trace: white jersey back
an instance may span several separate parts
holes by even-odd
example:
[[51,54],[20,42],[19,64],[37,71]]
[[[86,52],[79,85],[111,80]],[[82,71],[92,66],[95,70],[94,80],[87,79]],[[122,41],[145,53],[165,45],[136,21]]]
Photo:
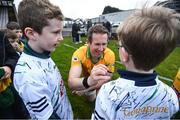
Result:
[[22,53],[22,54],[17,64],[15,69],[14,80],[14,85],[16,89],[22,98],[29,112],[32,119],[47,119],[51,116],[53,112],[57,114],[59,118],[64,119],[73,119],[73,115],[72,111],[71,106],[67,97],[65,87],[62,79],[58,69],[54,62],[53,62],[51,58],[48,58],[44,59],[28,55],[29,54]]
[[93,115],[92,119],[104,119],[108,120],[108,119],[112,120],[119,119],[121,120],[126,119],[140,120],[155,119],[168,119],[179,110],[179,105],[177,96],[173,90],[173,89],[166,85],[156,78],[156,85],[143,87],[135,86],[135,81],[134,81],[121,78],[118,79],[110,82],[103,85],[100,90],[97,97],[96,102],[95,111]]

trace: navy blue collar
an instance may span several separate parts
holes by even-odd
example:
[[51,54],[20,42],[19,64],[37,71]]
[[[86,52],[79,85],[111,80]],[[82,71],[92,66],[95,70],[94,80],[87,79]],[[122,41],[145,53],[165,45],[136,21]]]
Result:
[[121,77],[125,79],[134,81],[135,82],[135,86],[143,87],[148,86],[152,86],[157,84],[155,80],[157,76],[157,73],[156,72],[148,74],[137,73],[129,71],[123,70],[118,69],[117,71],[120,75]]
[[30,55],[33,56],[38,57],[44,59],[50,58],[50,52],[46,51],[42,52],[44,53],[39,53],[33,50],[28,44],[28,42],[25,42],[24,51],[25,53]]

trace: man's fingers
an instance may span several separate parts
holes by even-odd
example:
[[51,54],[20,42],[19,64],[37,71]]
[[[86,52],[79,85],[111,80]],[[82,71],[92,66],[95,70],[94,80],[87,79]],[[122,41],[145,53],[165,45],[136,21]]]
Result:
[[6,79],[10,78],[10,74],[9,73],[5,73],[5,74],[2,78],[2,79]]
[[98,65],[92,68],[94,69],[91,70],[91,74],[100,75],[106,75],[108,72],[108,70],[106,66],[101,64],[99,65]]
[[105,71],[108,71],[108,67],[102,64],[101,64],[94,66],[92,70],[101,69]]
[[93,76],[102,75],[106,75],[107,71],[102,69],[96,69],[91,72],[91,73]]
[[111,76],[104,76],[98,75],[100,76],[94,76],[96,77],[92,79],[95,79],[96,81],[101,80],[107,81],[111,79]]
[[99,64],[93,67],[102,67],[106,69],[107,69],[109,68],[105,65],[103,64]]

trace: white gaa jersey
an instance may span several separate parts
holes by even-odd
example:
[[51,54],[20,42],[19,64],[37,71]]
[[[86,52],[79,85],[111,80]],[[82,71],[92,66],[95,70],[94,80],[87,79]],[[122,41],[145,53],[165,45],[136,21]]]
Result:
[[129,73],[132,79],[131,80],[126,78],[119,78],[116,80],[107,83],[102,86],[98,94],[96,99],[95,110],[93,114],[92,115],[92,119],[117,120],[124,120],[128,119],[135,120],[162,119],[170,119],[179,109],[179,104],[177,96],[173,90],[173,89],[168,86],[159,80],[158,81],[157,75],[147,75],[147,77],[142,77],[133,72],[123,72],[126,73],[120,76],[123,77],[129,77]]
[[49,119],[49,117],[53,114],[51,113],[56,113],[60,119],[73,119],[73,115],[71,106],[68,99],[63,81],[57,67],[51,58],[40,58],[29,55],[23,52],[16,66],[14,76],[14,85],[19,94],[22,98],[29,112],[32,119],[40,119],[44,120]]

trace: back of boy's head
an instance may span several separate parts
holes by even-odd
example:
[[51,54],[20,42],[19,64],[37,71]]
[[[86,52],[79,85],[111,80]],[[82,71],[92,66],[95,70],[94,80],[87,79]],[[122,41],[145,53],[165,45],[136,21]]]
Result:
[[20,29],[20,27],[19,23],[13,21],[9,21],[11,22],[8,22],[6,26],[8,30],[9,29],[11,30]]
[[47,0],[23,0],[20,3],[18,7],[18,13],[19,23],[24,34],[24,29],[27,27],[33,28],[32,29],[40,34],[41,34],[43,27],[48,26],[49,23],[48,20],[53,19],[57,19],[61,21],[63,21],[63,15],[59,7],[56,6],[52,4]]
[[130,55],[133,61],[136,68],[137,69],[147,71],[154,68],[155,67],[163,61],[173,50],[175,48],[177,39],[179,39],[180,31],[180,15],[178,14],[174,11],[167,8],[159,7],[154,7],[156,6],[149,8],[143,8],[143,9],[136,12],[126,19],[122,25],[117,29],[119,40],[120,40],[122,45],[125,49]]

